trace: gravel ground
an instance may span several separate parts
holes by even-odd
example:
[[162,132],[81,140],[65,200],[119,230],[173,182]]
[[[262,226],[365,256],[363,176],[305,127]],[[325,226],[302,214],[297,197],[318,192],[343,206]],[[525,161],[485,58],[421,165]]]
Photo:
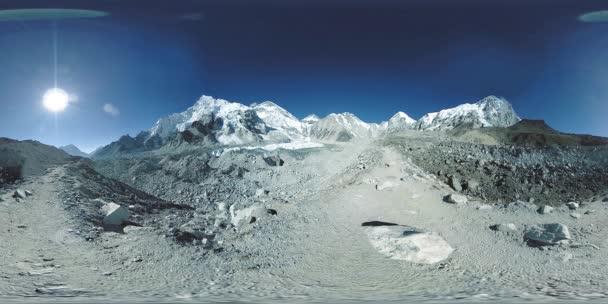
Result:
[[[148,154],[143,157],[93,163],[79,162],[51,168],[46,174],[29,178],[0,192],[0,211],[8,219],[0,224],[0,290],[1,300],[23,300],[33,296],[43,300],[55,300],[62,297],[93,301],[144,299],[213,301],[219,299],[254,301],[282,300],[299,301],[392,300],[479,301],[496,299],[507,300],[605,299],[608,295],[608,240],[605,236],[608,203],[602,193],[594,193],[577,211],[556,203],[553,213],[539,214],[532,203],[503,198],[503,205],[466,191],[468,203],[452,204],[445,202],[446,195],[457,193],[439,176],[418,162],[421,153],[397,139],[388,139],[382,143],[363,143],[336,145],[296,152],[274,152],[244,151],[222,154],[212,151],[176,155]],[[436,264],[418,264],[389,258],[370,243],[368,228],[361,223],[379,221],[406,225],[438,235],[455,249],[449,258]],[[524,229],[542,223],[561,223],[568,226],[572,237],[568,245],[531,247],[523,240]],[[133,224],[118,230],[100,229],[97,197],[131,207]],[[490,225],[513,223],[517,231],[492,231]],[[16,188],[33,191],[31,196],[17,200],[11,196]],[[234,224],[235,214],[253,208],[243,221]],[[270,165],[268,157],[283,159],[283,165]],[[480,178],[480,187],[491,187]]]

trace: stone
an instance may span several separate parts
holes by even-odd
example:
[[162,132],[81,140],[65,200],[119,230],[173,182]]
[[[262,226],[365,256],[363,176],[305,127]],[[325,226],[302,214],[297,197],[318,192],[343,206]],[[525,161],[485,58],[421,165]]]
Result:
[[546,214],[551,213],[554,209],[553,207],[546,205],[545,205],[541,207],[536,211],[541,214]]
[[480,185],[478,181],[476,180],[470,179],[472,180],[467,180],[465,184],[467,189],[468,190],[474,192],[478,191]]
[[458,178],[451,176],[450,178],[449,176],[448,184],[450,187],[456,191],[461,192],[462,190],[462,184],[460,180]]
[[280,158],[281,157],[274,155],[276,156],[268,156],[263,158],[263,159],[268,165],[273,166],[283,166],[284,164],[284,160]]
[[524,240],[528,241],[529,244],[534,245],[555,245],[567,242],[571,237],[567,226],[559,223],[552,223],[548,224],[544,224],[534,225],[526,229],[524,236]]
[[468,200],[466,196],[458,194],[451,194],[445,197],[445,201],[448,203],[459,205],[464,204],[466,204]]
[[511,223],[506,223],[508,224],[496,224],[489,227],[491,230],[501,232],[513,232],[518,231],[517,227],[515,224]]
[[579,208],[579,204],[575,202],[570,202],[566,203],[566,206],[571,210],[575,210]]
[[235,205],[232,205],[229,209],[230,215],[231,217],[230,222],[233,226],[238,227],[244,223],[253,223],[260,219],[267,217],[270,215],[267,209],[261,206],[255,205],[245,208],[238,210],[235,209]]
[[578,213],[574,212],[570,214],[570,217],[577,219],[581,217],[582,216]]
[[412,227],[402,226],[374,226],[365,228],[371,244],[378,252],[392,259],[406,261],[419,264],[434,264],[447,259],[454,250],[442,237],[434,233],[420,231]]
[[106,225],[122,225],[129,217],[129,211],[125,208],[115,203],[111,202],[101,208],[104,215],[103,222]]
[[33,196],[33,193],[31,191],[27,190],[26,190],[23,192],[27,195],[25,196]]
[[21,189],[16,189],[13,194],[13,198],[25,199],[27,195],[25,191]]
[[257,189],[255,195],[257,197],[265,196],[269,194],[270,192],[270,191],[263,189],[259,188],[261,189]]

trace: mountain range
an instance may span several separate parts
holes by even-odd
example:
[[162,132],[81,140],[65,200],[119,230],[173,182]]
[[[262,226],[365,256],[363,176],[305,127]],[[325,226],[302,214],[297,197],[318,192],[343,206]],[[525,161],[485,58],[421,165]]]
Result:
[[143,131],[134,137],[127,135],[123,136],[118,140],[93,152],[93,157],[105,157],[118,154],[152,150],[167,146],[174,146],[198,144],[207,144],[225,146],[255,145],[265,143],[309,142],[342,142],[379,137],[387,133],[405,130],[434,131],[450,130],[465,125],[472,128],[507,127],[514,125],[521,120],[506,99],[493,96],[489,96],[475,103],[467,103],[448,109],[426,114],[417,121],[403,112],[398,112],[387,121],[380,123],[366,123],[351,113],[333,113],[321,118],[313,114],[300,120],[285,109],[270,101],[249,106],[209,96],[202,96],[194,105],[183,112],[173,114],[159,119],[149,130]]

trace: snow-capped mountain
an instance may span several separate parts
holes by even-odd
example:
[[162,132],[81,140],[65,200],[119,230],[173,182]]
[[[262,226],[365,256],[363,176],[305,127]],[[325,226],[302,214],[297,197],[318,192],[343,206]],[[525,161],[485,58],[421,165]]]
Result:
[[466,103],[453,108],[442,110],[438,112],[429,113],[425,115],[416,122],[414,128],[418,130],[429,130],[433,131],[444,130],[449,130],[465,124],[473,128],[488,127],[508,127],[516,123],[521,120],[517,115],[510,104],[506,99],[493,96],[489,96],[473,104]]
[[58,148],[64,151],[70,155],[75,156],[85,157],[89,157],[89,154],[86,153],[80,150],[79,148],[72,144],[67,145]]
[[303,140],[305,132],[303,123],[285,109],[270,101],[267,101],[253,106],[253,109],[265,124],[272,129],[267,133],[267,139],[270,139],[274,141],[287,142],[297,140]]
[[337,141],[341,142],[350,141],[357,138],[368,138],[375,134],[379,134],[381,127],[377,124],[369,124],[362,121],[358,117],[351,113],[346,112],[337,114],[333,113],[324,118],[319,120],[311,126],[310,132],[310,136],[315,139],[329,141]]
[[390,131],[396,131],[404,129],[412,129],[416,123],[416,121],[405,113],[400,111],[401,112],[398,112],[388,120],[387,125],[387,130]]
[[278,144],[317,141],[333,141],[342,142],[379,137],[388,132],[396,132],[407,129],[439,131],[452,129],[461,126],[476,128],[483,127],[508,127],[520,121],[510,104],[504,99],[493,96],[489,96],[474,104],[466,103],[453,108],[427,114],[416,121],[403,112],[398,112],[386,122],[378,123],[366,123],[351,113],[332,113],[322,119],[315,115],[310,115],[300,120],[283,108],[269,101],[249,106],[203,95],[194,105],[183,112],[172,114],[158,120],[152,128],[133,137],[125,135],[117,141],[99,149],[94,154],[95,158],[157,149],[165,146],[201,144],[210,144],[224,146],[242,146],[262,144]]
[[196,122],[203,122],[196,129],[201,132],[200,127],[205,126],[217,142],[224,145],[237,145],[261,141],[264,137],[260,136],[268,133],[269,129],[265,123],[257,114],[253,108],[238,103],[234,103],[221,99],[216,99],[210,96],[202,96],[194,105],[183,112],[174,114],[158,120],[154,127],[150,129],[147,141],[159,137],[163,143],[179,132],[184,132]]

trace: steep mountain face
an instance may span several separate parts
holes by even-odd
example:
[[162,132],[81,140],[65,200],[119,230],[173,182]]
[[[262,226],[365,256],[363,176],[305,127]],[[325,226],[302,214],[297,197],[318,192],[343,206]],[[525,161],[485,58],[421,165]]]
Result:
[[398,112],[388,120],[387,125],[387,131],[391,132],[392,131],[396,131],[406,129],[413,129],[415,124],[416,124],[416,120],[415,120],[403,112]]
[[465,103],[456,107],[424,115],[421,119],[416,122],[414,128],[418,130],[429,130],[433,131],[442,130],[449,130],[468,123],[472,128],[491,127],[508,127],[517,123],[520,119],[515,112],[509,102],[504,99],[493,96],[489,96],[476,103],[472,104]]
[[260,135],[267,134],[269,128],[265,123],[257,114],[253,108],[238,103],[234,103],[221,99],[216,99],[210,96],[202,96],[197,103],[182,113],[173,114],[165,118],[159,119],[153,128],[149,131],[149,135],[146,142],[156,137],[160,138],[161,142],[166,142],[172,139],[179,132],[183,132],[190,128],[194,122],[200,121],[204,125],[212,121],[212,126],[209,131],[211,131],[215,141],[224,145],[237,145],[261,141],[264,138]]
[[268,133],[266,138],[272,141],[286,142],[303,139],[305,133],[303,122],[299,121],[296,117],[283,108],[270,101],[267,101],[253,106],[253,109],[260,118],[271,130]]
[[64,151],[70,155],[75,156],[85,157],[89,157],[89,154],[83,152],[74,145],[70,144],[71,145],[68,145],[60,147],[58,148]]
[[360,120],[358,117],[351,113],[345,113],[333,114],[333,113],[311,125],[310,134],[311,138],[320,140],[344,142],[353,140],[359,138],[364,138],[379,134],[382,128],[379,124],[368,124]]

